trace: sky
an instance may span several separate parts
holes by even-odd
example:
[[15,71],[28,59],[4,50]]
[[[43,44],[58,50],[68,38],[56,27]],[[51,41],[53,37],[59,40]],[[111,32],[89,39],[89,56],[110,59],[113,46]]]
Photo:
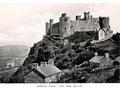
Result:
[[79,3],[57,3],[0,3],[0,45],[18,45],[33,46],[34,43],[36,43],[42,39],[45,34],[45,22],[49,21],[49,19],[54,19],[54,23],[59,21],[59,17],[60,17],[62,13],[66,13],[71,19],[71,20],[75,20],[75,16],[78,15],[83,15],[85,11],[90,11],[91,15],[93,15],[93,17],[106,16],[110,17],[110,21],[111,29],[115,32],[113,33],[120,32],[120,11],[119,13],[120,8],[120,4],[116,4],[108,3],[110,4],[98,3],[85,4]]

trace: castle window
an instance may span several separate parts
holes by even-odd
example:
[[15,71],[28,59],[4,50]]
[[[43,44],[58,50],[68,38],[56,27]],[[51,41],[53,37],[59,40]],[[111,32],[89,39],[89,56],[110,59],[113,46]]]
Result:
[[66,26],[65,29],[66,31]]

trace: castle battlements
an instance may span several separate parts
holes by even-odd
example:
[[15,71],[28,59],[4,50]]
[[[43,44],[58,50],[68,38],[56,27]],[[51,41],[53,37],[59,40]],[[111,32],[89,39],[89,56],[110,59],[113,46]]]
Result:
[[63,38],[75,33],[76,32],[86,32],[93,31],[98,32],[98,38],[101,39],[105,38],[111,31],[109,23],[109,17],[100,17],[96,18],[91,15],[90,16],[90,12],[84,12],[84,16],[85,17],[81,18],[81,15],[77,15],[75,20],[71,20],[70,17],[67,16],[66,13],[61,14],[61,16],[59,18],[59,22],[55,23],[52,22],[54,22],[53,19],[50,19],[49,22],[46,22],[46,35],[61,35],[59,36]]

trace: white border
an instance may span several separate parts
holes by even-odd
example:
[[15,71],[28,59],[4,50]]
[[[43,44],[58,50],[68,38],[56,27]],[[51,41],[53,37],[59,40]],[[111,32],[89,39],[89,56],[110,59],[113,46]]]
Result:
[[19,3],[17,4],[22,3],[28,3],[26,4],[33,3],[120,3],[120,0],[0,0],[0,3],[16,3],[14,4]]
[[63,90],[64,89],[71,90],[75,89],[76,90],[119,90],[120,88],[120,84],[117,83],[113,84],[109,84],[105,83],[107,84],[103,83],[104,84],[87,83],[83,84],[82,82],[82,84],[78,83],[80,84],[70,83],[63,83],[61,84],[0,84],[0,90],[39,90],[43,89],[44,90],[54,90],[52,89],[59,90]]
[[[108,90],[114,90],[112,89],[116,90],[120,89],[120,84],[106,84],[108,83],[104,84],[106,83],[102,84],[93,84],[89,83],[81,84],[72,84],[74,83],[67,84],[63,84],[65,83],[61,84],[0,84],[0,90],[42,90],[40,89],[48,90],[53,89],[51,90],[55,89],[56,90],[67,89],[71,90],[75,89],[82,90],[80,89],[85,90],[106,90],[110,89]],[[30,4],[35,3],[120,3],[120,0],[0,0],[0,4],[8,3],[9,4],[15,4],[24,3],[28,4],[32,3]],[[50,86],[54,85],[53,86],[55,85],[57,87],[50,87]],[[71,85],[71,87],[67,87],[67,85]],[[44,87],[44,85],[48,86],[46,87]],[[60,87],[60,85],[62,86],[64,87]],[[76,87],[73,86],[76,85]]]

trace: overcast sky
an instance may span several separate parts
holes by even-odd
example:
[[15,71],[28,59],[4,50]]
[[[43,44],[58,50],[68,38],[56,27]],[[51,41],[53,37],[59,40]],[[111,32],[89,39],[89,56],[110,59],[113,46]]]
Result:
[[36,4],[28,3],[21,4],[18,3],[14,4],[0,4],[0,45],[16,44],[32,46],[35,43],[41,40],[43,36],[45,33],[45,22],[52,18],[54,19],[54,23],[58,21],[60,16],[61,16],[61,13],[68,13],[66,14],[72,18],[70,19],[75,19],[75,16],[78,15],[83,15],[84,11],[90,11],[93,16],[93,17],[106,16],[110,17],[110,23],[111,27],[114,32],[114,33],[119,32],[120,32],[120,11],[120,4],[44,4]]

